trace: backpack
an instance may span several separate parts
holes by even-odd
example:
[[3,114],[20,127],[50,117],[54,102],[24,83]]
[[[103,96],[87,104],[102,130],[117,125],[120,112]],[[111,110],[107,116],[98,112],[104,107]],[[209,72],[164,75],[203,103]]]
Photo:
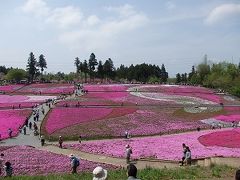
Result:
[[80,164],[80,162],[78,158],[75,158],[74,161],[75,166],[79,166]]

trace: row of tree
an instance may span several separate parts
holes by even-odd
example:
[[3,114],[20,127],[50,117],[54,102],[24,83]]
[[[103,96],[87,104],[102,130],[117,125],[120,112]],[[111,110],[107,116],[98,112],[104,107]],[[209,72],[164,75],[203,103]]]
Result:
[[205,55],[204,62],[196,66],[196,69],[193,65],[191,72],[187,74],[188,73],[182,73],[184,74],[177,73],[176,76],[176,83],[185,83],[201,85],[212,88],[221,89],[229,92],[240,97],[240,62],[238,65],[236,64],[226,62],[214,63],[208,63],[208,61]]
[[28,82],[32,82],[34,80],[38,77],[40,77],[40,79],[43,79],[43,72],[46,67],[47,69],[47,65],[46,60],[43,54],[40,55],[37,61],[33,53],[31,52],[29,56],[26,68],[26,70],[17,68],[7,68],[4,66],[0,66],[0,79],[6,79],[10,81],[14,81],[18,83],[22,80],[27,79],[28,79]]
[[105,80],[110,81],[108,80],[123,81],[128,81],[149,82],[153,82],[166,83],[168,78],[168,74],[165,68],[164,64],[162,64],[161,69],[159,66],[148,64],[142,63],[144,64],[138,64],[134,66],[133,64],[128,67],[121,64],[119,68],[116,69],[113,62],[111,58],[109,58],[103,63],[100,59],[98,62],[94,53],[93,52],[90,56],[89,60],[84,60],[82,63],[78,57],[75,58],[74,64],[76,67],[76,72],[81,78],[83,75],[86,83],[88,75],[90,79],[90,81],[94,81],[95,78],[100,78],[102,82],[105,78]]

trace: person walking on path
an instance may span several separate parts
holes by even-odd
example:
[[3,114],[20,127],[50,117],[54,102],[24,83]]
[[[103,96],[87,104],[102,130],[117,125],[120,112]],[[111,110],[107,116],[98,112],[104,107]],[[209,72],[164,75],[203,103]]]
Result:
[[4,167],[5,173],[5,177],[11,177],[13,173],[13,169],[10,162],[6,162]]
[[32,127],[32,122],[29,122],[29,128],[31,131]]
[[23,130],[25,136],[26,134],[26,125],[24,125]]
[[189,147],[186,147],[186,149],[185,160],[184,160],[186,165],[191,165],[191,152]]
[[182,146],[183,150],[183,154],[181,162],[181,166],[183,166],[185,158],[186,158],[187,147],[185,143],[183,143]]
[[132,147],[131,149],[130,145],[127,145],[125,146],[126,150],[126,163],[129,164],[130,162],[132,151]]
[[79,143],[81,143],[82,139],[81,135],[79,135]]
[[79,159],[72,154],[70,156],[71,169],[71,173],[73,174],[77,173],[77,168],[80,164],[80,163]]
[[13,132],[11,128],[8,129],[8,134],[11,139],[12,137],[12,132]]
[[59,147],[62,148],[64,147],[62,147],[63,141],[62,136],[59,136]]
[[0,158],[0,177],[2,173],[2,170],[4,159],[3,160],[4,155],[5,154],[1,153]]
[[41,144],[41,146],[44,146],[45,144],[45,139],[43,135],[42,134],[40,138]]

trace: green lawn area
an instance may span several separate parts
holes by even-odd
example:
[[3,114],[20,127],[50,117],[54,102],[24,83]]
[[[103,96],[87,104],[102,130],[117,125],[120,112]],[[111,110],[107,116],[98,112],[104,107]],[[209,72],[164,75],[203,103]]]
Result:
[[[195,179],[199,180],[200,179],[207,179],[205,180],[214,179],[221,179],[223,180],[234,179],[236,168],[232,168],[227,166],[218,166],[204,167],[200,167],[194,166],[196,167],[182,167],[175,169],[157,169],[147,168],[138,172],[138,177],[142,180],[161,180],[180,179],[182,180],[187,179],[185,180]],[[80,173],[76,175],[67,174],[61,175],[36,176],[20,176],[9,178],[5,178],[3,179],[20,180],[56,180],[54,179],[61,180],[90,180],[92,179],[92,175],[89,171],[89,173]],[[126,180],[127,178],[126,171],[127,170],[123,169],[121,170],[109,171],[108,174],[108,180]]]

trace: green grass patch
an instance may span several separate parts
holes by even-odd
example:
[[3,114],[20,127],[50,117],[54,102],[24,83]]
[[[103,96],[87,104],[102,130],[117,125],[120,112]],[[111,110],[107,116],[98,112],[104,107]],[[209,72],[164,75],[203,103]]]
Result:
[[[145,168],[144,170],[140,170],[138,173],[138,178],[142,179],[143,180],[169,180],[173,179],[184,180],[197,179],[195,180],[204,179],[208,180],[210,179],[214,179],[218,178],[225,179],[233,178],[235,174],[236,169],[226,166],[221,166],[201,167],[196,166],[194,167],[182,167],[174,169],[166,169],[168,168],[161,169]],[[85,173],[80,173],[76,175],[67,174],[59,175],[37,176],[18,176],[10,178],[4,178],[7,180],[7,179],[16,180],[56,180],[54,179],[61,180],[91,180],[93,175],[89,172],[83,172]],[[120,170],[113,170],[108,172],[108,180],[126,180],[127,178],[126,172],[125,168]]]

